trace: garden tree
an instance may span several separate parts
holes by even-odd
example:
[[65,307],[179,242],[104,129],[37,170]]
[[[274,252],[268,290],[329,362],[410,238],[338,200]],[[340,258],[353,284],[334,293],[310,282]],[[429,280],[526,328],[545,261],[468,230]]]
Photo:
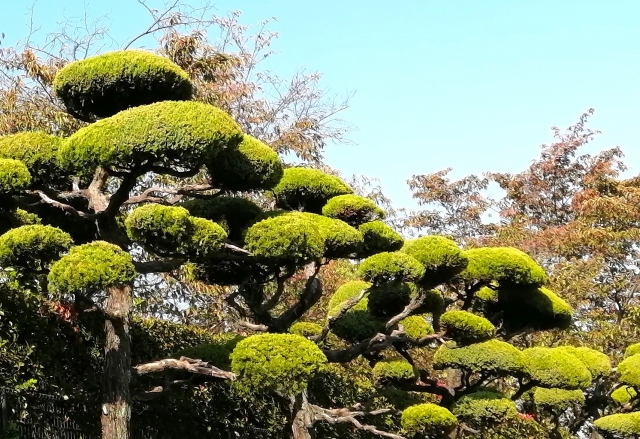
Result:
[[[550,276],[550,287],[561,294],[576,310],[576,320],[581,323],[571,335],[577,344],[604,347],[606,353],[619,359],[627,345],[637,340],[638,304],[637,300],[638,186],[637,178],[622,179],[619,174],[626,169],[620,148],[605,150],[595,155],[579,154],[579,150],[590,142],[599,132],[587,128],[588,117],[594,112],[590,109],[577,123],[564,131],[554,128],[555,143],[543,146],[541,157],[526,170],[517,174],[488,173],[483,177],[469,176],[457,181],[449,181],[446,177],[447,171],[428,175],[414,176],[410,182],[415,197],[428,208],[411,216],[408,225],[430,233],[445,233],[470,246],[485,245],[503,245],[516,247],[528,253],[546,269]],[[484,192],[492,181],[504,189],[504,195],[492,199]],[[499,220],[487,223],[486,214],[492,211],[499,211]],[[544,340],[554,343],[568,335],[562,334]]]
[[[381,220],[385,214],[373,201],[352,194],[353,190],[339,178],[314,169],[283,166],[275,151],[247,133],[225,112],[209,104],[191,100],[194,86],[186,73],[164,57],[136,50],[108,53],[69,64],[56,74],[53,89],[72,115],[92,122],[65,139],[30,130],[0,138],[3,215],[11,219],[0,238],[1,260],[7,282],[75,301],[79,310],[90,306],[104,320],[104,357],[101,418],[103,438],[129,438],[132,379],[171,371],[233,381],[240,392],[271,392],[292,401],[291,430],[294,439],[313,437],[318,423],[343,424],[376,435],[393,438],[430,436],[469,431],[484,418],[464,410],[463,397],[481,399],[477,391],[513,393],[495,400],[501,408],[536,388],[568,391],[588,388],[598,377],[585,359],[598,353],[546,348],[518,349],[506,341],[527,327],[542,330],[569,325],[572,309],[545,286],[546,272],[524,253],[513,248],[487,247],[463,251],[446,237],[430,236],[407,242]],[[180,271],[207,284],[234,287],[227,300],[246,320],[243,327],[260,333],[239,341],[225,356],[231,370],[224,370],[218,345],[204,344],[174,357],[132,366],[130,331],[134,289],[144,276]],[[400,393],[398,401],[374,408],[364,400],[350,407],[324,407],[306,390],[315,376],[332,372],[329,364],[356,363],[361,357],[369,361],[370,377],[382,388],[394,387]],[[323,264],[341,259],[363,260],[358,269],[359,280],[344,284],[334,292],[324,290],[318,275]],[[325,325],[300,322],[324,295],[331,296]],[[167,375],[166,381],[135,396],[151,400],[186,382],[183,377]],[[170,176],[184,185],[145,187],[133,193],[149,174]],[[304,284],[293,301],[282,301],[286,281],[303,272]],[[265,211],[239,194],[261,191],[272,198],[275,210]],[[417,352],[441,342],[429,368],[416,364]],[[401,428],[391,433],[374,418],[397,415]],[[433,369],[446,371],[447,385],[441,386]],[[192,184],[190,178],[203,172],[207,183]],[[540,424],[528,422],[526,429],[542,428]]]

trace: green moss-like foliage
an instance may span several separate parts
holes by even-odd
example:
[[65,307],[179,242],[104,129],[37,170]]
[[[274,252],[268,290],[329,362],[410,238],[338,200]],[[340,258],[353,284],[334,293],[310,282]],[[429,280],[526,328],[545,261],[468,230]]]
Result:
[[375,315],[381,317],[390,317],[398,314],[409,304],[412,298],[417,292],[417,288],[415,284],[406,282],[391,282],[389,283],[377,284],[370,288],[368,298],[369,310]]
[[222,227],[211,221],[201,218],[191,216],[187,210],[181,207],[146,204],[135,209],[125,220],[127,232],[131,239],[138,242],[156,253],[166,255],[190,255],[196,257],[203,258],[218,251],[224,246],[227,236]]
[[0,195],[5,195],[27,188],[31,182],[31,176],[25,164],[20,161],[12,159],[0,159]]
[[373,377],[375,382],[380,385],[386,385],[391,383],[398,384],[402,384],[411,383],[415,381],[417,377],[416,370],[410,363],[403,359],[386,359],[376,363],[373,369]]
[[576,357],[584,364],[589,371],[593,379],[604,377],[608,377],[612,371],[611,363],[609,357],[603,353],[587,347],[562,346],[557,348],[563,350]]
[[[353,343],[362,341],[372,337],[384,329],[384,322],[380,320],[369,311],[368,306],[368,299],[364,298],[351,308],[340,318],[335,323],[331,331],[337,336],[342,339]],[[329,311],[328,318],[340,312],[341,306],[337,306]]]
[[470,281],[499,282],[501,286],[516,285],[526,285],[541,286],[547,281],[547,277],[543,269],[529,256],[518,249],[507,247],[487,247],[468,250],[462,253],[468,258],[467,268],[459,275],[463,280]]
[[640,434],[640,412],[634,412],[632,413],[616,414],[605,416],[594,421],[594,426],[598,431],[621,438],[637,438]]
[[625,351],[624,356],[625,359],[634,355],[639,354],[640,354],[640,343],[636,343],[628,346]]
[[468,261],[466,257],[453,240],[440,236],[426,236],[417,239],[406,241],[401,251],[413,257],[423,264],[426,270],[423,282],[432,287],[450,279],[464,270],[468,266]]
[[463,345],[487,340],[491,338],[495,335],[496,328],[490,321],[482,317],[466,311],[456,310],[452,310],[444,313],[440,319],[440,323],[450,337],[459,344]]
[[518,415],[515,403],[500,392],[493,390],[482,390],[462,397],[456,402],[453,408],[454,415],[459,419],[475,425],[489,423],[503,422]]
[[460,347],[451,347],[443,345],[437,350],[434,356],[433,364],[435,369],[457,368],[477,373],[489,373],[501,376],[506,375],[513,375],[521,373],[524,367],[524,358],[522,352],[509,343],[493,339],[485,342],[477,343],[468,346]]
[[574,390],[568,390],[552,388],[543,388],[539,387],[534,390],[533,395],[534,402],[539,409],[541,409],[556,413],[561,413],[570,408],[577,405],[579,406],[584,404],[585,398],[583,391],[578,389]]
[[48,277],[50,291],[63,294],[77,292],[84,292],[91,293],[104,290],[110,287],[118,286],[130,283],[136,274],[131,256],[115,245],[102,241],[97,241],[72,248],[68,254],[53,264]]
[[56,185],[68,183],[69,179],[65,172],[59,165],[57,159],[57,151],[63,140],[59,137],[50,135],[43,132],[23,132],[15,134],[0,137],[0,158],[5,159],[13,159],[21,161],[27,168],[32,178],[32,184],[39,184]]
[[397,252],[383,252],[369,257],[362,262],[358,270],[359,275],[363,280],[377,284],[392,282],[410,281],[419,281],[424,276],[425,270],[421,263],[414,258],[403,253]]
[[316,323],[308,322],[295,322],[289,329],[289,333],[299,335],[308,338],[313,336],[318,335],[322,332],[322,327]]
[[227,371],[231,366],[230,356],[238,343],[246,337],[234,334],[221,334],[213,336],[215,340],[209,343],[201,344],[178,351],[174,356],[175,358],[186,357],[205,361],[214,366]]
[[266,190],[274,188],[283,176],[283,167],[278,155],[275,151],[265,144],[251,136],[245,134],[242,141],[237,148],[231,148],[225,149],[213,155],[206,165],[210,173],[212,185],[221,189],[236,191]]
[[409,407],[403,411],[401,421],[402,427],[409,436],[416,437],[438,437],[446,435],[452,432],[457,425],[457,419],[450,411],[443,407],[430,403],[416,405]]
[[620,375],[620,379],[619,379],[621,383],[636,387],[640,387],[640,355],[637,354],[630,357],[628,357],[618,364],[617,371]]
[[256,204],[252,201],[244,198],[236,197],[218,197],[211,199],[200,199],[190,200],[180,205],[187,209],[192,215],[210,220],[219,224],[227,231],[230,240],[237,242],[242,241],[244,234],[249,227],[257,222],[264,211]]
[[402,319],[399,323],[404,329],[407,335],[412,338],[417,339],[434,333],[434,330],[430,323],[426,320],[426,316],[422,315],[414,315]]
[[317,223],[302,215],[294,215],[286,214],[265,219],[251,226],[247,232],[245,238],[247,249],[259,259],[268,264],[288,265],[292,264],[298,266],[315,259],[322,257],[325,251],[325,234],[319,228]]
[[535,347],[523,351],[525,358],[525,372],[529,375],[530,379],[536,383],[541,387],[565,389],[569,390],[574,389],[583,389],[589,386],[592,380],[592,377],[587,368],[579,359],[562,349],[541,347]]
[[357,229],[363,234],[363,246],[358,256],[365,258],[381,252],[394,252],[399,250],[403,247],[404,239],[388,225],[383,222],[378,220],[363,224]]
[[0,209],[0,234],[5,233],[10,230],[21,226],[41,224],[42,222],[41,218],[37,215],[26,211],[22,209],[9,209],[11,210]]
[[425,299],[421,307],[417,311],[417,313],[431,313],[435,315],[439,315],[443,313],[445,309],[445,301],[442,292],[437,289],[431,289],[424,291]]
[[627,404],[633,399],[637,397],[637,392],[633,387],[629,386],[621,386],[614,390],[611,394],[611,398],[618,404]]
[[322,214],[329,217],[341,220],[352,226],[357,227],[365,223],[385,218],[385,212],[376,205],[374,201],[368,198],[350,194],[332,197],[322,209]]
[[324,256],[330,258],[344,258],[349,257],[358,252],[362,245],[363,241],[362,235],[359,231],[342,221],[315,214],[307,213],[296,213],[288,213],[287,215],[295,215],[305,217],[314,222],[324,238],[325,246]]
[[59,229],[54,227],[41,225],[27,225],[10,230],[0,236],[0,267],[13,267],[21,271],[28,271],[39,272],[47,267],[49,263],[56,259],[71,246],[71,236]]
[[340,286],[330,298],[328,305],[329,314],[332,315],[338,312],[340,307],[349,300],[358,296],[362,291],[371,287],[371,284],[367,282],[357,280],[347,282]]
[[71,63],[59,71],[55,78],[53,86],[55,94],[63,101],[69,112],[79,119],[87,121],[111,116],[128,108],[160,101],[170,101],[189,100],[192,95],[192,85],[186,72],[166,58],[142,50],[127,50],[107,53]]
[[299,335],[289,334],[261,334],[248,337],[237,344],[231,356],[233,372],[240,376],[240,385],[250,391],[255,392],[274,390],[290,395],[300,394],[307,386],[308,381],[326,365],[327,359],[316,344]]
[[63,167],[76,170],[77,173],[86,174],[93,171],[96,166],[104,166],[115,169],[127,170],[142,164],[174,169],[178,167],[190,169],[199,168],[204,157],[210,156],[226,148],[234,148],[242,138],[241,128],[230,116],[219,109],[207,104],[196,102],[182,102],[166,101],[122,111],[114,116],[99,121],[79,130],[63,142],[59,149],[58,157]]
[[321,213],[323,207],[329,199],[341,195],[351,194],[353,190],[339,178],[314,169],[294,167],[285,169],[282,177],[278,185],[274,188],[274,192],[276,199],[276,206],[284,209],[295,210],[301,210],[312,213]]

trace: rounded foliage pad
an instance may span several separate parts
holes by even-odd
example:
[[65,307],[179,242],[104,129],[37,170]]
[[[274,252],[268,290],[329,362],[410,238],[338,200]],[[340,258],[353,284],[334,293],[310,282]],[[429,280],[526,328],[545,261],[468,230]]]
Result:
[[358,256],[365,258],[381,252],[392,252],[400,250],[403,246],[404,240],[393,228],[381,221],[373,221],[361,225],[358,229],[363,234],[363,246]]
[[204,158],[216,153],[226,148],[235,148],[242,138],[241,128],[229,115],[217,108],[207,104],[196,102],[181,102],[165,101],[124,111],[80,129],[66,140],[59,148],[59,159],[63,167],[76,170],[79,174],[93,173],[96,166],[103,166],[118,170],[128,170],[143,165],[160,167],[153,169],[159,173],[163,172],[162,168],[174,169],[178,167],[190,169],[199,168]]
[[603,353],[587,347],[562,346],[557,348],[563,350],[579,359],[586,367],[589,371],[593,379],[609,376],[612,370],[611,362],[608,356]]
[[496,328],[490,321],[482,317],[466,311],[456,310],[452,310],[444,313],[440,319],[440,323],[450,337],[460,344],[467,344],[479,342],[487,340],[491,338],[495,335]]
[[518,374],[523,371],[524,363],[524,358],[522,352],[510,344],[496,339],[492,339],[485,342],[477,343],[468,346],[451,348],[443,344],[436,352],[433,365],[435,369],[457,368],[476,373],[488,373],[500,376]]
[[418,281],[424,276],[425,270],[423,266],[414,258],[401,252],[383,252],[372,256],[364,260],[359,268],[359,275],[363,280],[374,283],[380,283],[408,281]]
[[185,208],[194,216],[201,217],[220,224],[227,232],[231,241],[241,241],[245,232],[249,227],[257,222],[264,211],[257,204],[250,200],[238,197],[217,197],[212,199],[194,199],[181,204],[181,207]]
[[543,269],[527,254],[517,249],[508,247],[486,247],[468,250],[463,252],[469,261],[466,269],[460,274],[461,278],[467,281],[481,281],[488,282],[497,281],[501,286],[514,285],[526,285],[541,286],[547,281],[547,277]]
[[72,248],[68,254],[53,264],[48,277],[50,291],[61,293],[85,292],[90,293],[105,290],[110,287],[126,284],[132,281],[136,274],[131,256],[115,245],[102,241],[97,241]]
[[245,134],[237,148],[227,148],[213,155],[206,165],[211,175],[211,184],[215,187],[226,190],[237,191],[268,190],[276,186],[284,174],[282,164],[277,153],[267,145],[251,136]]
[[476,424],[498,422],[502,422],[517,415],[516,403],[503,394],[495,390],[482,390],[461,397],[456,403],[453,408],[453,412],[459,419]]
[[540,408],[553,412],[560,413],[574,406],[584,404],[585,398],[583,391],[578,389],[574,390],[568,390],[552,388],[553,389],[543,388],[536,388],[533,395],[535,404]]
[[192,85],[186,72],[166,58],[146,51],[138,50],[127,50],[106,53],[68,64],[57,73],[53,86],[55,94],[63,101],[68,111],[78,119],[89,122],[99,118],[108,117],[128,108],[163,101],[189,100],[192,95]]
[[336,196],[349,194],[353,192],[351,188],[347,185],[339,178],[315,169],[293,167],[286,169],[279,183],[274,189],[277,207],[289,210],[301,210],[312,213],[321,213],[323,207],[328,200]]
[[602,433],[606,433],[615,437],[626,438],[637,438],[640,434],[640,412],[633,412],[631,413],[615,414],[602,417],[594,421],[595,428]]
[[355,227],[368,222],[384,218],[385,214],[383,210],[377,206],[373,200],[355,195],[349,194],[332,197],[322,209],[322,214],[329,217],[341,220]]
[[308,322],[295,322],[289,329],[289,333],[302,336],[306,338],[318,335],[322,332],[322,327],[316,323]]
[[316,344],[299,335],[289,334],[261,334],[251,336],[239,342],[231,355],[231,362],[232,371],[239,375],[241,387],[251,392],[276,391],[289,395],[297,395],[306,389],[308,381],[325,366],[328,360]]
[[523,351],[525,358],[525,372],[529,375],[530,379],[542,387],[565,389],[583,389],[589,386],[592,380],[592,376],[586,366],[577,358],[561,348],[534,347]]
[[424,282],[431,286],[435,286],[450,279],[466,268],[468,264],[467,258],[456,244],[450,239],[440,236],[426,236],[414,240],[406,241],[401,251],[413,257],[423,264],[426,270]]
[[402,428],[406,431],[407,434],[413,437],[437,437],[448,434],[455,429],[457,422],[456,418],[448,409],[430,403],[411,406],[403,411],[401,419]]
[[621,383],[636,387],[640,387],[640,355],[637,354],[632,356],[628,357],[618,364],[617,370],[620,375],[620,381]]
[[301,265],[311,260],[322,257],[325,249],[325,235],[318,227],[316,222],[303,215],[284,214],[263,220],[250,227],[245,237],[247,249],[255,256],[266,263],[280,265]]
[[624,356],[625,359],[634,355],[639,354],[640,354],[640,343],[635,343],[628,346],[625,351]]
[[69,179],[65,172],[59,165],[57,159],[57,151],[63,139],[59,137],[50,135],[43,132],[22,132],[20,133],[0,137],[0,158],[7,159],[13,159],[21,161],[27,168],[32,178],[33,184],[42,184],[55,185],[68,183]]
[[379,384],[383,384],[396,383],[400,384],[405,383],[411,383],[417,379],[415,368],[410,363],[403,359],[386,359],[376,363],[373,369],[373,379]]
[[370,289],[368,300],[369,309],[374,315],[382,317],[390,317],[399,313],[410,303],[412,298],[417,294],[417,288],[415,284],[406,282],[390,282],[377,284]]
[[12,159],[0,159],[0,194],[7,194],[27,188],[31,182],[31,176],[25,164],[20,161]]
[[125,223],[129,237],[157,253],[167,255],[188,255],[198,258],[204,258],[218,251],[224,246],[227,236],[223,228],[214,222],[201,218],[191,216],[187,210],[181,207],[167,206],[156,204],[147,204],[136,208],[126,219]]
[[55,227],[42,225],[26,225],[12,229],[0,236],[0,267],[14,267],[19,270],[32,270],[37,272],[43,269],[52,261],[58,258],[60,254],[68,250],[71,244],[71,237],[65,232]]
[[404,329],[407,335],[412,338],[417,339],[434,333],[434,330],[431,324],[426,320],[425,316],[421,315],[414,315],[402,319],[399,323]]

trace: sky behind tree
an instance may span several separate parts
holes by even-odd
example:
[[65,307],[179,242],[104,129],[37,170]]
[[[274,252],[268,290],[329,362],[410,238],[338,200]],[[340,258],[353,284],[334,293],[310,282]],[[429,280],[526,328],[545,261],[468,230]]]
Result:
[[[251,25],[275,16],[270,28],[280,34],[273,48],[279,52],[266,66],[284,76],[303,66],[323,73],[322,87],[341,94],[355,92],[350,107],[342,116],[358,128],[350,137],[355,145],[327,148],[327,162],[347,175],[362,174],[380,178],[386,193],[400,206],[413,205],[406,181],[412,174],[429,173],[453,166],[453,177],[488,171],[514,172],[525,168],[538,154],[540,144],[552,141],[550,126],[564,127],[574,123],[582,112],[592,107],[597,110],[590,126],[604,132],[588,151],[621,145],[634,175],[640,172],[640,152],[637,125],[640,115],[640,50],[640,2],[633,0],[567,0],[559,1],[461,0],[405,0],[393,3],[377,0],[327,0],[320,2],[285,0],[221,0],[214,3],[219,15],[233,9],[243,11],[241,22]],[[134,0],[87,1],[79,0],[40,0],[35,3],[34,21],[40,28],[36,39],[57,28],[62,19],[83,14],[86,6],[92,18],[107,14],[115,48],[141,29],[147,21],[146,11]],[[0,20],[0,31],[5,33],[4,47],[28,35],[30,0],[15,0],[4,5]],[[159,8],[162,1],[149,2]]]

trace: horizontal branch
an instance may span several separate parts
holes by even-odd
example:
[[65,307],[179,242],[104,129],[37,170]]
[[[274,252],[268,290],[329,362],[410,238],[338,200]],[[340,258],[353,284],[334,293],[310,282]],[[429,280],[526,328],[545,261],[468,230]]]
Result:
[[375,435],[391,439],[406,439],[406,437],[381,430],[372,425],[363,424],[356,418],[368,415],[377,415],[395,413],[399,413],[399,411],[392,409],[383,409],[371,412],[357,411],[351,411],[342,409],[326,409],[316,405],[308,404],[309,408],[314,412],[313,421],[321,421],[333,424],[345,423],[350,424],[356,429],[368,432]]
[[266,332],[270,329],[267,325],[261,324],[255,324],[245,321],[240,321],[236,323],[236,327],[247,329],[252,331],[261,332]]
[[180,370],[195,374],[221,379],[232,380],[236,380],[236,374],[222,370],[204,361],[183,357],[177,359],[165,359],[149,363],[138,365],[133,368],[135,374],[140,375],[163,372],[167,370]]
[[32,193],[40,197],[41,201],[54,207],[61,209],[70,214],[79,217],[91,219],[92,218],[96,218],[99,214],[93,214],[81,211],[68,204],[63,203],[52,198],[43,192],[43,191],[38,190],[32,191]]

